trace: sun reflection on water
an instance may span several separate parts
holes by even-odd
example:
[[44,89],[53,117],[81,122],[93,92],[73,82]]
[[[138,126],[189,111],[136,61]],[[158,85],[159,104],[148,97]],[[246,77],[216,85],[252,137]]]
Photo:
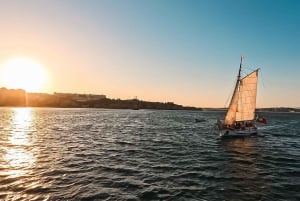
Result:
[[31,108],[12,108],[12,114],[9,131],[7,134],[8,136],[8,142],[6,142],[7,147],[3,147],[4,151],[3,159],[5,163],[4,168],[5,166],[6,172],[6,176],[13,177],[18,177],[27,174],[29,169],[34,165],[36,159],[34,155],[31,151],[32,141],[32,137],[34,116]]
[[18,177],[24,175],[28,173],[28,169],[34,164],[35,160],[35,158],[31,152],[29,152],[22,148],[11,148],[13,149],[8,149],[6,154],[5,154],[3,158],[7,163],[7,168],[6,175],[10,177]]
[[12,134],[9,138],[11,144],[16,145],[30,145],[30,142],[28,134],[30,132],[30,128],[32,124],[33,118],[32,109],[30,108],[15,108],[13,112],[14,112],[13,117],[11,123]]
[[21,167],[26,167],[31,166],[34,162],[34,158],[33,154],[29,152],[22,148],[13,148],[8,150],[4,158],[8,163],[10,167],[16,167],[14,168]]

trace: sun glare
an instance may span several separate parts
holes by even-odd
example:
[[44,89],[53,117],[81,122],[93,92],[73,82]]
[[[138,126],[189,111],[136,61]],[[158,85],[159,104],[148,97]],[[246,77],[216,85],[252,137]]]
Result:
[[1,65],[1,79],[4,86],[5,87],[12,89],[23,89],[27,91],[28,92],[39,92],[39,91],[44,89],[46,84],[47,78],[47,74],[43,65],[36,61],[29,58],[15,58],[6,62]]

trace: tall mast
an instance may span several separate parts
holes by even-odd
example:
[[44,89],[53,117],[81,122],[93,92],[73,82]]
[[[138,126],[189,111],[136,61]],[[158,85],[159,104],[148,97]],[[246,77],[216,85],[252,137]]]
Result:
[[238,80],[239,82],[241,76],[241,72],[242,62],[244,57],[242,54],[241,58],[239,70],[238,75]]
[[244,56],[241,56],[240,66],[239,69],[238,73],[237,80],[235,88],[235,90],[238,88],[241,76],[242,60],[243,61]]
[[243,56],[241,56],[241,60],[239,69],[238,74],[238,75],[235,87],[230,103],[224,120],[225,124],[233,124],[235,122],[236,118],[236,113],[238,108],[239,91],[239,87],[241,75],[241,71]]

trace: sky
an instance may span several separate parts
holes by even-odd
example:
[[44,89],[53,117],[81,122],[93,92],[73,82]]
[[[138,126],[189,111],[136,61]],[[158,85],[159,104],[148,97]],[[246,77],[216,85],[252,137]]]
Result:
[[[56,92],[103,94],[110,98],[131,99],[135,97],[141,100],[165,102],[172,102],[183,105],[201,107],[226,107],[234,87],[241,55],[246,56],[243,65],[245,73],[260,67],[257,101],[257,107],[300,107],[300,1],[294,0],[165,0],[45,0],[38,1],[34,0],[0,0],[0,64],[14,57],[28,57],[43,64],[48,72],[49,78],[47,85],[41,92],[51,93]],[[0,87],[4,84],[0,81]]]

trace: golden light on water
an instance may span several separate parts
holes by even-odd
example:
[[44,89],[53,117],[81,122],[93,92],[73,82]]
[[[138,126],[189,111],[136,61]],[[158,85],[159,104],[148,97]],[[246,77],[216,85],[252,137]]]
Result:
[[31,130],[34,115],[31,108],[14,108],[13,111],[13,115],[11,119],[10,126],[11,132],[8,133],[8,140],[7,144],[8,146],[4,149],[6,153],[4,154],[3,158],[6,163],[6,174],[11,177],[17,177],[23,175],[27,173],[29,168],[33,166],[35,162],[35,156],[31,151],[32,139],[30,135],[32,131]]
[[13,129],[12,135],[9,138],[11,144],[16,145],[30,145],[30,143],[28,133],[30,131],[30,127],[32,123],[32,119],[33,117],[31,108],[17,108],[15,109],[14,110],[14,115],[11,122],[11,126]]
[[4,158],[10,167],[16,168],[27,167],[31,167],[35,161],[35,159],[32,153],[29,152],[22,148],[11,148],[13,149],[8,149],[6,154],[4,157]]
[[2,82],[5,87],[13,89],[23,89],[30,92],[37,92],[44,89],[46,86],[48,78],[48,75],[45,68],[42,64],[35,60],[28,58],[22,57],[18,57],[3,63],[0,67],[0,73]]

